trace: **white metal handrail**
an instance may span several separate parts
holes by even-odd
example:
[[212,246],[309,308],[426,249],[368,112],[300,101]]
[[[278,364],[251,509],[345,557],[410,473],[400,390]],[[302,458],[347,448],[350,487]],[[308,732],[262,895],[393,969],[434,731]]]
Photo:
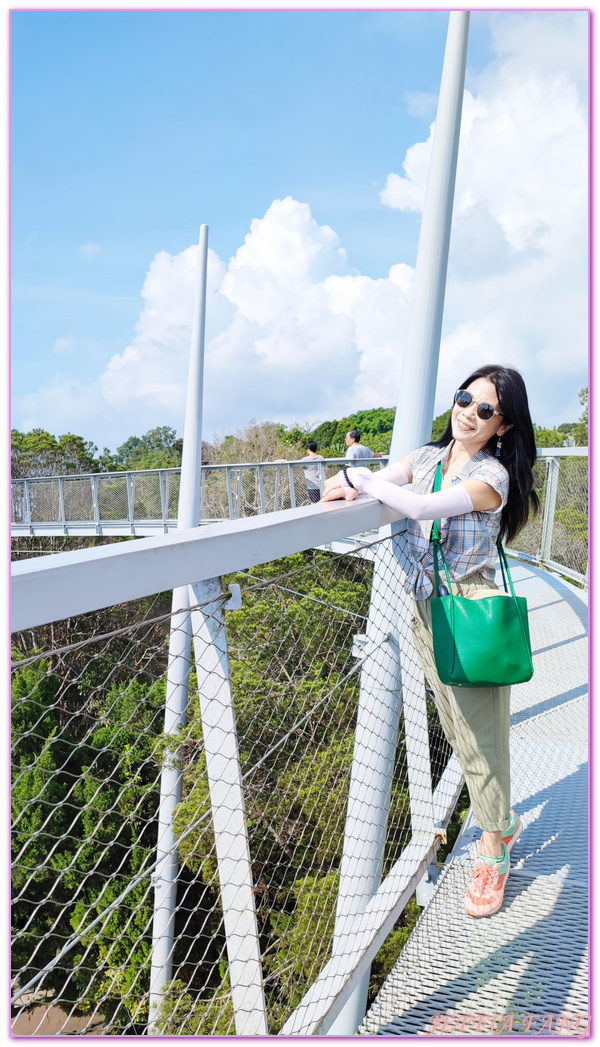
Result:
[[[11,533],[13,537],[25,535],[50,535],[129,534],[142,536],[175,529],[178,523],[177,514],[180,468],[166,468],[101,473],[19,478],[11,480]],[[295,461],[202,465],[200,482],[201,502],[198,523],[207,523],[219,519],[232,519],[295,507],[309,502],[305,470],[314,463]],[[341,457],[316,461],[322,490],[328,467],[340,466],[351,460]],[[379,468],[387,463],[388,457],[383,455],[367,462]]]
[[[13,537],[29,535],[87,535],[94,534],[147,536],[174,531],[177,525],[176,495],[179,487],[179,469],[164,469],[133,472],[64,477],[34,478],[13,481]],[[538,463],[545,465],[545,475],[539,480],[543,506],[542,512],[513,543],[510,553],[563,575],[587,587],[587,537],[583,535],[587,521],[587,471],[582,460],[588,457],[588,447],[538,448]],[[215,508],[222,527],[225,521],[259,516],[308,504],[308,494],[303,471],[305,463],[240,463],[233,465],[203,466],[201,481],[201,519],[204,524],[216,523]],[[86,485],[90,495],[88,520],[68,520],[64,510],[69,484]],[[122,485],[122,517],[108,521],[103,513],[104,483]],[[147,504],[156,506],[154,518],[142,517],[143,494],[139,489],[145,485]],[[339,466],[346,459],[327,459],[319,463],[322,485],[326,468]],[[57,519],[35,520],[45,505],[55,506]],[[379,468],[388,460],[383,456],[369,463]],[[218,478],[220,494],[212,485],[211,473]],[[213,518],[208,515],[212,498]],[[36,489],[44,496],[37,498]]]
[[235,571],[380,527],[400,519],[400,515],[372,498],[359,502],[330,502],[185,530],[139,540],[26,559],[12,564],[12,630],[16,631],[105,607]]

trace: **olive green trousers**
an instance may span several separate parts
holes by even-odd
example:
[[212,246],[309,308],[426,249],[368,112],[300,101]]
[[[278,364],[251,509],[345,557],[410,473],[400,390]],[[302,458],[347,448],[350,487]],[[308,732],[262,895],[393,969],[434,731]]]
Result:
[[[510,719],[510,686],[478,688],[452,687],[441,682],[436,671],[431,628],[430,599],[414,601],[415,615],[411,622],[415,645],[428,684],[433,692],[442,728],[455,753],[465,777],[476,821],[481,830],[492,832],[506,829],[510,821],[510,760],[509,741]],[[478,573],[459,583],[453,583],[453,593],[464,596],[480,588],[498,588]]]

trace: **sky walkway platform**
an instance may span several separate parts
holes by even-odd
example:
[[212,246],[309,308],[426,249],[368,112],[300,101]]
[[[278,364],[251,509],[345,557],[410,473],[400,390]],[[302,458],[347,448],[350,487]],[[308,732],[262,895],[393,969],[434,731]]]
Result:
[[410,938],[358,1031],[365,1035],[483,1035],[584,1034],[589,1009],[587,959],[588,923],[588,744],[587,593],[546,572],[521,564],[510,568],[518,595],[527,596],[535,671],[531,681],[513,688],[511,726],[512,801],[526,828],[514,848],[503,909],[490,919],[473,919],[465,914],[463,904],[479,832],[469,810],[463,829]]

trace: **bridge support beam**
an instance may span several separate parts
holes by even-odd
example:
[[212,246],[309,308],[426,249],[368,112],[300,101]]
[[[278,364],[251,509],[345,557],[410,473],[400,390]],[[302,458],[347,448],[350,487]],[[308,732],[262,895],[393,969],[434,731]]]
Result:
[[[402,373],[401,388],[389,459],[393,462],[430,439],[439,355],[466,62],[469,12],[450,12],[449,23],[425,202],[419,238],[414,290]],[[400,592],[403,573],[399,560],[388,566],[381,557],[375,563],[371,604],[367,634],[390,635],[390,649],[384,663],[382,647],[361,690],[333,947],[333,957],[344,951],[344,939],[380,884],[399,714],[400,656],[398,637],[400,603],[388,594]],[[329,1035],[354,1035],[365,1012],[369,978],[368,972],[328,1031]],[[409,765],[413,832],[430,825],[433,832],[433,807],[425,792],[417,764]],[[423,710],[417,701],[405,725],[423,735]],[[405,388],[412,390],[409,398],[401,395]],[[423,752],[429,761],[428,741]]]
[[[182,796],[182,775],[177,766],[177,753],[172,753],[166,758],[161,777],[157,850],[158,863],[154,877],[154,911],[148,1032],[152,1034],[160,1034],[158,1022],[164,989],[172,979],[178,862],[178,854],[173,831],[173,813]],[[202,459],[202,405],[208,238],[208,225],[202,225],[200,229],[197,279],[192,328],[178,512],[178,529],[195,527],[199,524],[200,478]],[[186,722],[191,646],[191,630],[188,585],[173,589],[164,730],[165,736],[175,738]]]
[[222,588],[220,578],[190,585],[190,594],[193,598],[191,615],[202,729],[216,854],[236,1036],[268,1035],[259,938],[236,726],[230,678]]

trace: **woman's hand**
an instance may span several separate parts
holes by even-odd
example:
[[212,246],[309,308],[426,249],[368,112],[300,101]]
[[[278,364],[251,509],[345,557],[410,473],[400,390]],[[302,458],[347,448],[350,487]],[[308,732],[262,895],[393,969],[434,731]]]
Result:
[[325,481],[324,488],[324,494],[321,501],[331,501],[340,499],[344,499],[349,501],[354,500],[359,493],[351,488],[347,488],[343,482],[343,471]]

